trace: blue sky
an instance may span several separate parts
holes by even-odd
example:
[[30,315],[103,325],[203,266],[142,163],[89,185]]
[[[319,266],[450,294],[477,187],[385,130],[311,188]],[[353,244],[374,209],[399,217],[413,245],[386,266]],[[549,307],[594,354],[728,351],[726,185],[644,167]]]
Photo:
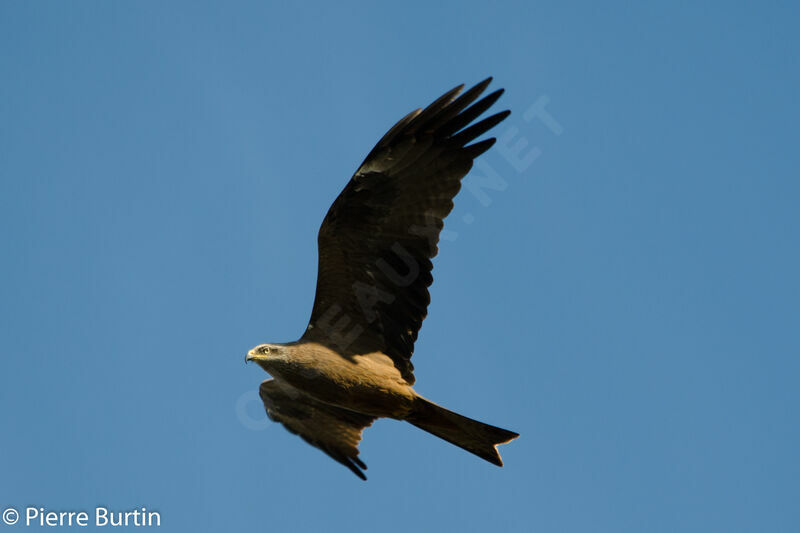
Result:
[[[0,334],[4,353],[0,361],[0,507],[91,510],[98,506],[159,510],[165,531],[431,531],[641,532],[797,531],[800,487],[800,402],[798,153],[798,9],[790,2],[755,3],[483,2],[299,5],[258,2],[8,2],[0,3]],[[481,158],[503,186],[475,193],[476,174],[466,179],[435,263],[431,305],[414,355],[418,392],[463,414],[520,432],[523,437],[500,449],[507,466],[500,470],[407,424],[381,420],[366,432],[360,455],[369,465],[367,484],[265,418],[254,394],[265,373],[242,360],[247,349],[262,342],[294,340],[304,330],[312,303],[316,270],[316,232],[326,210],[371,147],[396,120],[459,83],[475,83],[489,74],[507,91],[499,105],[514,112],[497,130],[510,147],[524,138],[525,166],[496,148]],[[549,112],[550,122],[524,114],[537,102]]]

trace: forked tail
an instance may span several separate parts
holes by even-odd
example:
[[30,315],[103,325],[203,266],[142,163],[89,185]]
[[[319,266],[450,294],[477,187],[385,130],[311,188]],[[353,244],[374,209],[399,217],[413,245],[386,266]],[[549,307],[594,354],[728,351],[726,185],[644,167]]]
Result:
[[482,458],[498,466],[503,466],[502,460],[497,450],[497,445],[506,443],[518,437],[517,433],[479,422],[450,411],[423,398],[419,397],[412,413],[406,420],[416,426]]

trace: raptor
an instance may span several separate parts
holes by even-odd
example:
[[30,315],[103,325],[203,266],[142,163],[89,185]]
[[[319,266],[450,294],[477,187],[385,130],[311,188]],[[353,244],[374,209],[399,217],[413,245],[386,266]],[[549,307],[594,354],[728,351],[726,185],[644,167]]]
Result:
[[475,122],[502,95],[502,88],[479,99],[491,81],[490,77],[463,93],[463,84],[446,93],[425,108],[412,111],[391,128],[374,147],[327,212],[318,234],[318,279],[311,317],[305,333],[295,342],[262,344],[249,351],[245,361],[254,361],[273,377],[260,385],[260,395],[269,417],[320,449],[365,480],[366,464],[357,456],[362,431],[376,419],[384,417],[406,421],[496,465],[503,466],[496,446],[519,437],[517,433],[479,422],[447,410],[416,393],[411,355],[430,302],[429,288],[432,283],[432,259],[437,253],[440,233],[463,179],[477,158],[494,144],[495,138],[473,141],[505,119],[511,112],[503,111]]

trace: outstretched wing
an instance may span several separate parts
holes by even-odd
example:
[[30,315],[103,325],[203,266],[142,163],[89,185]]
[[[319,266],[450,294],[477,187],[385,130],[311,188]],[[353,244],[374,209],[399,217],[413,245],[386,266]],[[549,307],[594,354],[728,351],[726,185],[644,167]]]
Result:
[[495,91],[473,104],[490,83],[490,77],[459,96],[463,85],[448,92],[424,109],[412,112],[391,128],[373,149],[328,211],[318,234],[319,266],[315,301],[309,325],[303,339],[326,344],[345,356],[379,351],[388,355],[407,381],[414,384],[413,367],[410,361],[419,329],[427,313],[432,265],[444,219],[450,212],[462,179],[472,167],[473,160],[494,145],[494,138],[468,144],[506,118],[510,112],[505,110],[469,126],[497,100],[503,91]]
[[357,446],[361,439],[361,431],[372,424],[375,418],[359,413],[319,402],[301,391],[278,380],[270,379],[262,382],[259,392],[269,418],[284,425],[289,431],[300,436],[308,443],[322,450],[332,458],[348,468],[361,479],[366,480],[366,475],[362,472],[368,468],[358,457],[359,452]]

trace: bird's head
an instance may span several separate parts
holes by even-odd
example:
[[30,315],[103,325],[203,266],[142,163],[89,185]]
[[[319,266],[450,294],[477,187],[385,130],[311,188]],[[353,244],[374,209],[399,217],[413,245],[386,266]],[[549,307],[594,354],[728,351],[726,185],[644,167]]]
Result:
[[253,361],[264,361],[279,358],[283,353],[283,346],[272,344],[261,344],[250,350],[246,356],[246,362]]

